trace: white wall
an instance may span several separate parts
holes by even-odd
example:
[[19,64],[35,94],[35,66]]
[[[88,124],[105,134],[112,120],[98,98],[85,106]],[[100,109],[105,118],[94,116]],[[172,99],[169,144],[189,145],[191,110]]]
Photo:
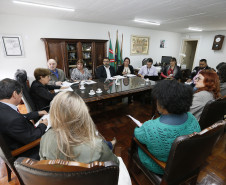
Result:
[[193,67],[194,69],[194,67],[199,65],[199,60],[203,58],[207,59],[207,62],[210,67],[215,68],[221,62],[226,62],[226,39],[225,39],[221,50],[212,50],[212,47],[215,35],[225,35],[226,37],[226,31],[217,31],[213,32],[202,32],[183,34],[181,40],[185,39],[186,40],[190,40],[197,39],[198,41],[198,43],[195,57]]
[[[36,67],[46,67],[46,57],[44,43],[39,38],[60,38],[95,39],[103,39],[108,40],[108,31],[110,31],[113,48],[115,48],[116,34],[117,29],[119,32],[119,40],[121,44],[122,32],[123,34],[123,57],[131,57],[131,63],[135,68],[141,66],[141,62],[143,58],[152,57],[154,61],[161,62],[161,56],[173,56],[178,57],[180,45],[181,34],[177,33],[159,31],[147,29],[142,29],[138,28],[113,25],[79,22],[60,20],[30,17],[7,15],[0,15],[0,35],[7,36],[21,36],[23,43],[25,53],[25,57],[5,57],[3,51],[2,44],[1,42],[0,55],[0,79],[7,77],[13,78],[16,69],[24,69],[27,71],[29,78],[33,78],[33,72]],[[150,36],[149,55],[138,55],[130,56],[130,36],[133,35]],[[166,40],[167,48],[160,48],[160,40]]]

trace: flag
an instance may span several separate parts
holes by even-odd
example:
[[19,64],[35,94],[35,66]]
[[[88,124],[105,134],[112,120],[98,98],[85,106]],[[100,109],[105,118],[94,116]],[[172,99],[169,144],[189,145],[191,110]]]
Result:
[[110,65],[115,68],[114,57],[112,45],[111,40],[110,38],[109,48],[109,52],[108,56],[110,61]]
[[121,59],[120,64],[122,64],[123,58],[122,54],[123,42],[123,35],[122,33],[122,37],[121,48]]
[[122,64],[121,63],[121,55],[119,43],[118,38],[118,32],[117,30],[117,35],[115,49],[115,68],[117,71],[118,65]]

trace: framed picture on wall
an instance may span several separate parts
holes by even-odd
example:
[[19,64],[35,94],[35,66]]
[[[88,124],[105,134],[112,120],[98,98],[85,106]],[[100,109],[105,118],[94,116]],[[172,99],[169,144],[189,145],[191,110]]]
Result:
[[2,36],[3,49],[4,49],[5,56],[23,56],[23,52],[21,38],[18,36]]
[[146,55],[148,54],[149,48],[149,37],[142,36],[138,36],[132,35],[131,37],[131,41],[130,45],[131,45],[130,51],[132,52],[130,52],[133,56],[133,54]]

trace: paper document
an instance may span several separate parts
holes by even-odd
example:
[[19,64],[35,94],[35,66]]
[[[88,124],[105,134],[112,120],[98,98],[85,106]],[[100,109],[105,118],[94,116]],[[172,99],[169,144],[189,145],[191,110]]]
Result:
[[126,116],[130,117],[140,128],[142,125],[142,123],[139,123],[141,122],[129,115]]
[[98,83],[92,80],[86,80],[85,83],[86,84],[88,85]]
[[130,77],[135,77],[137,75],[132,74],[128,74],[125,76]]
[[36,128],[39,124],[39,121],[43,119],[47,119],[48,121],[48,125],[45,131],[48,131],[49,128],[51,128],[51,124],[49,116],[49,114],[42,116],[40,120],[35,124]]
[[110,78],[111,80],[116,79],[122,79],[126,78],[126,77],[118,75],[116,76],[114,76]]
[[63,89],[54,89],[54,91],[55,93],[67,91],[73,91],[73,90],[70,86],[69,88]]
[[72,83],[70,82],[64,81],[61,86],[64,87],[70,87],[71,85],[79,83],[79,81],[73,82]]

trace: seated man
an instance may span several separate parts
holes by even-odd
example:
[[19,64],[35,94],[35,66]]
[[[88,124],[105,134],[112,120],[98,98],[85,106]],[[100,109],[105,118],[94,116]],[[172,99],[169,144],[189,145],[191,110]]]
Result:
[[116,75],[114,67],[113,67],[109,65],[110,63],[108,56],[107,58],[106,56],[103,60],[103,65],[97,68],[96,71],[96,78],[101,79],[110,79],[111,77]]
[[[28,120],[35,119],[47,113],[46,111],[32,112],[28,114],[24,115],[20,114],[16,106],[21,102],[22,94],[22,87],[17,81],[7,78],[0,81],[0,113],[1,111],[0,118],[0,134],[2,134],[6,143],[9,147],[10,150],[14,150],[23,146],[39,138],[44,134],[47,127],[48,123],[47,119],[41,120],[39,126],[35,128],[34,124]],[[21,156],[34,158],[35,159],[39,159],[39,146],[21,154]]]
[[141,68],[138,73],[139,76],[143,78],[150,76],[158,76],[158,72],[156,68],[152,65],[153,63],[153,62],[152,58],[148,58],[147,60],[147,64],[141,67]]
[[49,59],[47,62],[48,67],[51,73],[50,76],[50,80],[48,84],[51,85],[58,85],[58,86],[62,84],[62,82],[66,80],[66,77],[64,72],[62,72],[64,71],[55,67],[57,67],[57,63],[56,60],[52,59]]
[[199,73],[200,72],[205,69],[211,69],[207,64],[207,60],[205,59],[201,59],[199,62],[199,66],[197,66],[192,70],[191,75],[187,81],[188,82],[192,82],[192,86],[194,86],[194,81]]

